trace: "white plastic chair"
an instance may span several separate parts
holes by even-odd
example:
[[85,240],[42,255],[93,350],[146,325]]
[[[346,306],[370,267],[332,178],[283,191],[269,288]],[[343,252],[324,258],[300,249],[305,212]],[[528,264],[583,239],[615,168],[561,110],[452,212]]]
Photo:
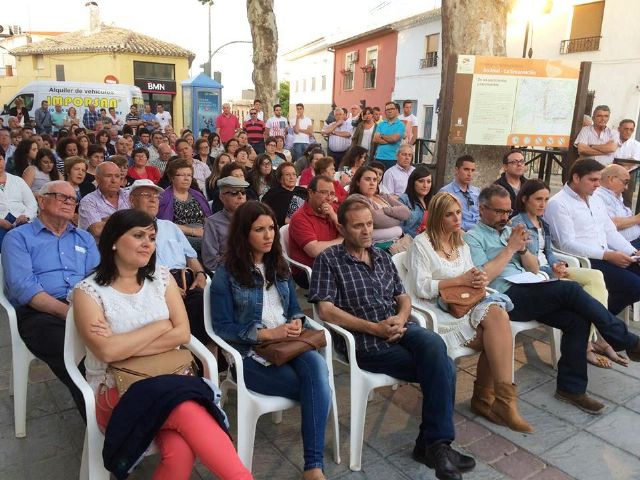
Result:
[[4,294],[4,275],[2,267],[0,262],[0,304],[4,309],[8,318],[11,338],[12,358],[12,370],[10,386],[12,388],[14,400],[14,415],[15,437],[21,438],[26,436],[26,418],[28,381],[30,364],[36,357],[29,351],[21,337],[18,330],[16,313],[15,309]]
[[294,260],[289,256],[289,247],[290,243],[289,238],[289,224],[286,224],[281,227],[279,231],[280,235],[280,241],[283,255],[286,261],[292,266],[299,268],[304,271],[307,275],[309,282],[311,281],[311,268],[308,266]]
[[[77,331],[72,310],[70,307],[66,321],[64,357],[65,366],[73,382],[80,390],[84,399],[87,422],[79,479],[84,480],[110,480],[110,474],[104,467],[102,455],[104,436],[98,426],[96,417],[95,394],[84,377],[78,369],[78,365],[85,356],[86,352],[85,345]],[[190,342],[185,345],[193,354],[201,360],[204,368],[203,376],[217,385],[218,379],[217,362],[211,352],[192,335]],[[154,442],[144,455],[151,455],[158,451]]]
[[[512,337],[513,348],[512,355],[512,375],[515,376],[515,348],[516,336],[523,331],[536,329],[543,325],[534,319],[526,322],[510,322]],[[412,307],[416,310],[424,315],[430,320],[431,326],[434,332],[438,333],[437,317],[433,311],[418,299],[412,298]],[[403,252],[393,256],[392,259],[402,281],[406,286],[406,277],[408,273],[405,263],[407,252]],[[550,336],[552,362],[554,367],[557,365],[557,361],[559,357],[559,339],[556,343],[556,331],[560,334],[560,330],[551,329]],[[466,356],[474,355],[478,352],[468,347],[460,346],[447,354],[454,360]],[[512,382],[516,379],[512,377]]]
[[[204,291],[204,315],[206,332],[221,349],[231,355],[235,367],[236,377],[235,382],[229,368],[225,381],[221,382],[222,402],[226,401],[229,389],[237,389],[237,449],[239,457],[245,466],[251,471],[252,465],[255,435],[257,422],[260,416],[267,413],[273,413],[273,423],[280,423],[282,419],[282,411],[296,406],[299,402],[280,396],[263,395],[248,389],[244,381],[243,360],[239,352],[214,332],[211,314],[210,281],[208,281]],[[332,394],[332,402],[331,407],[334,432],[333,448],[334,452],[334,460],[338,465],[341,461],[339,447],[339,428],[332,360],[332,342],[331,335],[324,329],[327,345],[321,352],[325,359],[328,369],[330,386]],[[307,317],[307,322],[315,329],[323,329],[318,323]]]

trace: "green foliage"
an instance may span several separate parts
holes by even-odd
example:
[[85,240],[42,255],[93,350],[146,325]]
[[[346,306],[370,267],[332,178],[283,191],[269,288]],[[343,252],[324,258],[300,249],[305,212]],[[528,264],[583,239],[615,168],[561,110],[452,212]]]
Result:
[[288,117],[289,115],[290,90],[290,81],[282,81],[279,85],[279,90],[277,94],[278,98],[278,102],[279,102],[282,108],[282,112],[283,116]]

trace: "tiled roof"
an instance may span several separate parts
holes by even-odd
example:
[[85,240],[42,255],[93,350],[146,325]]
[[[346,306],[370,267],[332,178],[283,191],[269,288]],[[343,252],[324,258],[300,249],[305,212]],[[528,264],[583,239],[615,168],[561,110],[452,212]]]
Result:
[[40,54],[46,55],[51,54],[98,53],[106,52],[113,53],[134,53],[144,55],[187,57],[190,63],[195,57],[194,53],[176,45],[166,42],[129,30],[112,26],[102,25],[99,31],[89,34],[83,30],[67,33],[46,40],[12,49],[11,53],[16,56]]

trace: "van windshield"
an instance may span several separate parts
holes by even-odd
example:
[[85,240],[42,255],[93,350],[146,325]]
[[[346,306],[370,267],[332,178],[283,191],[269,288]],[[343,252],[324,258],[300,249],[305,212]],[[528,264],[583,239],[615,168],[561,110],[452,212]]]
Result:
[[22,94],[17,96],[7,105],[2,114],[5,115],[9,115],[9,110],[14,107],[15,107],[15,103],[17,99],[21,97],[24,101],[24,105],[27,111],[31,111],[33,106],[34,98],[34,94]]

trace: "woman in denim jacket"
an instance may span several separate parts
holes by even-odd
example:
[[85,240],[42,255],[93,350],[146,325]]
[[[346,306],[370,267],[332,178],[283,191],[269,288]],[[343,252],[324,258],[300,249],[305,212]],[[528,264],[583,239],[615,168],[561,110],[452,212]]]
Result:
[[[549,227],[542,217],[546,208],[550,193],[548,186],[541,180],[537,179],[527,180],[518,193],[516,200],[516,209],[518,213],[511,221],[513,226],[521,223],[525,225],[530,234],[530,240],[527,248],[533,254],[537,256],[541,271],[546,273],[550,278],[569,279],[575,281],[581,285],[583,289],[606,307],[607,305],[608,294],[602,273],[598,270],[582,268],[568,268],[564,262],[559,262],[553,252]],[[600,335],[587,348],[587,361],[601,368],[612,368],[609,359],[626,366],[628,360],[616,353],[613,349]],[[594,327],[591,336],[596,337]]]
[[404,233],[413,237],[425,230],[427,213],[427,207],[431,198],[432,180],[431,172],[426,166],[418,165],[408,178],[406,190],[399,198],[399,201],[408,207],[411,213],[408,219],[402,222],[401,226]]
[[236,348],[243,357],[244,379],[248,388],[262,394],[286,397],[300,402],[301,406],[305,480],[321,480],[325,478],[322,472],[325,431],[330,405],[330,391],[327,366],[322,356],[316,351],[308,351],[281,366],[271,364],[257,354],[252,348],[262,342],[300,335],[305,317],[298,304],[295,294],[295,287],[287,264],[283,257],[275,215],[269,206],[255,201],[250,201],[239,207],[234,214],[229,233],[225,264],[216,270],[211,286],[212,321],[215,332]]

